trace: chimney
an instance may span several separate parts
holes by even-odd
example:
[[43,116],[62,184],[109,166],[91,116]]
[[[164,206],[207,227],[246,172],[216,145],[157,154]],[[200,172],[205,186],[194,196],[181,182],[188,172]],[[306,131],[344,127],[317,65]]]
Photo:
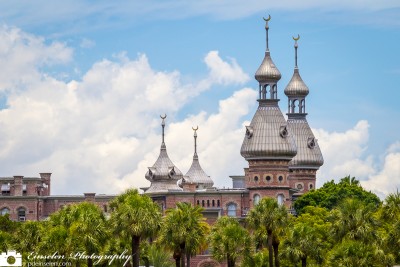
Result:
[[40,173],[40,175],[42,182],[42,183],[47,187],[43,188],[43,193],[41,195],[45,196],[49,196],[50,195],[51,181],[51,174],[53,173]]
[[95,197],[96,193],[84,193],[85,202],[86,201],[91,202],[95,202]]
[[14,196],[22,196],[23,194],[23,187],[22,182],[23,176],[14,176]]

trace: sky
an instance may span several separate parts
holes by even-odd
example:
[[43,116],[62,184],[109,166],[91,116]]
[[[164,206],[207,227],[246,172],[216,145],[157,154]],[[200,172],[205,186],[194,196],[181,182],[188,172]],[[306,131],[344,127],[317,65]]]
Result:
[[81,194],[88,192],[115,194],[131,187],[145,187],[150,184],[144,177],[148,167],[153,165],[158,156],[161,140],[160,115],[167,114],[166,143],[169,157],[184,174],[190,168],[193,152],[193,127],[198,126],[198,152],[201,165],[218,187],[232,187],[229,175],[242,175],[247,163],[239,153],[245,130],[257,108],[257,83],[253,76],[263,58],[265,49],[265,33],[263,17],[271,15],[269,41],[272,58],[283,76],[278,85],[281,112],[287,113],[287,99],[283,91],[293,73],[294,61],[293,36],[300,35],[298,62],[301,76],[310,89],[306,102],[307,119],[320,145],[325,161],[317,176],[317,185],[349,175],[357,177],[364,187],[383,198],[400,187],[400,57],[400,2],[396,0],[373,1],[317,0],[291,1],[222,0],[190,1],[171,0],[161,1],[86,1],[82,0],[60,1],[39,0],[11,1],[0,0],[0,177],[19,175],[38,177],[40,172],[52,172],[52,194]]

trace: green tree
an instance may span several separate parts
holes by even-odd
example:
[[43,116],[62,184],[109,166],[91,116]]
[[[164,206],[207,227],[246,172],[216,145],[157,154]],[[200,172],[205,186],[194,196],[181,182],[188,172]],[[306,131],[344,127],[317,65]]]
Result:
[[196,255],[206,244],[206,237],[209,231],[209,225],[206,223],[202,213],[203,208],[199,206],[193,206],[189,203],[181,202],[182,203],[177,203],[176,208],[168,210],[166,216],[164,217],[162,229],[160,235],[160,242],[166,244],[174,253],[174,257],[176,260],[176,265],[185,267],[185,259],[188,267],[190,267],[190,257]]
[[262,233],[266,233],[267,237],[267,244],[269,252],[269,263],[270,267],[274,266],[274,257],[275,259],[275,267],[279,267],[279,263],[278,250],[279,242],[274,242],[274,236],[276,241],[280,229],[283,229],[288,222],[288,214],[287,210],[284,205],[279,205],[275,199],[266,197],[262,199],[249,213],[247,218],[247,222],[250,228],[256,231],[260,231]]
[[400,243],[400,194],[397,190],[396,193],[389,194],[386,198],[382,207],[380,211],[380,217],[382,224],[382,228],[380,233],[384,240],[385,241],[386,251],[391,253],[394,257],[397,264],[400,263],[400,249],[399,251]]
[[363,189],[358,181],[353,177],[348,176],[341,179],[339,183],[335,183],[333,180],[324,184],[320,189],[312,190],[304,194],[295,201],[294,206],[297,214],[301,214],[306,206],[316,206],[325,208],[330,210],[336,207],[343,199],[350,198],[354,198],[359,200],[366,204],[371,204],[377,206],[379,206],[381,203],[380,199],[374,194],[370,192]]
[[223,261],[225,258],[228,267],[234,267],[237,261],[238,260],[251,253],[251,248],[252,244],[251,239],[249,232],[240,225],[238,221],[234,218],[224,216],[219,218],[212,228],[210,236],[210,246],[212,253],[212,257],[219,261]]
[[139,266],[140,253],[139,248],[142,239],[152,237],[159,230],[161,221],[161,215],[159,206],[155,203],[146,195],[140,195],[136,189],[128,189],[125,193],[118,196],[109,204],[112,210],[111,217],[114,232],[121,238],[129,238],[131,245],[131,251],[133,266],[135,267]]
[[322,261],[323,247],[320,245],[323,244],[323,240],[320,239],[320,236],[316,229],[305,223],[298,223],[291,229],[288,232],[287,238],[283,242],[283,248],[282,254],[293,263],[301,262],[303,267],[307,267],[307,259],[313,259],[320,264]]

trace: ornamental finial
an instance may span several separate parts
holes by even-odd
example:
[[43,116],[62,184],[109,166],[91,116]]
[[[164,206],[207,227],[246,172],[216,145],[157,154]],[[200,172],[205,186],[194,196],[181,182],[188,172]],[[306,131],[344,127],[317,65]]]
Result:
[[269,14],[267,19],[263,17],[263,18],[266,23],[265,27],[266,31],[266,51],[269,51],[269,47],[268,34],[269,27],[268,22],[270,21],[271,17]]
[[160,117],[162,120],[162,125],[161,123],[162,129],[162,144],[165,144],[164,139],[164,132],[165,124],[165,120],[167,116],[165,113],[164,116],[160,115]]
[[294,46],[295,50],[295,68],[299,67],[298,66],[297,61],[297,54],[298,44],[297,42],[300,38],[300,36],[299,33],[297,38],[293,37],[292,37],[295,42]]
[[194,156],[197,156],[197,131],[199,127],[197,126],[196,128],[192,127],[192,128],[194,132]]

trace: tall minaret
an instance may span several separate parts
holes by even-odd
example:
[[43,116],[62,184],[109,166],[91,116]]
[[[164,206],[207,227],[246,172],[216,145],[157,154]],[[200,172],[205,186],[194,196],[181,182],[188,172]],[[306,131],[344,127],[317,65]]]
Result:
[[305,110],[305,103],[306,97],[309,93],[309,89],[303,81],[299,73],[299,70],[297,62],[297,54],[299,34],[297,38],[293,38],[295,42],[294,46],[295,50],[295,64],[293,76],[284,91],[288,98],[288,129],[294,136],[295,141],[297,145],[297,155],[290,161],[289,166],[290,171],[289,182],[291,187],[296,189],[299,191],[294,196],[304,193],[315,188],[316,176],[316,172],[323,163],[323,158],[320,149],[306,118],[307,114]]
[[165,127],[165,123],[166,115],[160,116],[162,120],[161,127],[162,125],[162,140],[159,157],[158,158],[152,167],[148,167],[148,170],[144,177],[151,182],[150,187],[144,192],[147,194],[161,193],[165,193],[171,191],[183,191],[177,184],[178,181],[182,179],[182,173],[172,162],[168,156],[164,138]]
[[297,153],[296,145],[292,136],[287,126],[287,123],[278,105],[277,88],[277,82],[281,79],[281,74],[273,62],[270,55],[268,35],[269,27],[268,23],[271,18],[265,19],[266,39],[266,49],[265,56],[260,66],[256,72],[255,77],[259,84],[259,106],[249,126],[246,126],[246,132],[241,149],[241,155],[249,162],[249,168],[245,168],[245,185],[248,189],[250,193],[250,207],[256,204],[264,196],[274,197],[282,204],[290,205],[289,186],[289,182],[288,178],[289,172],[288,164]]
[[[192,164],[188,171],[183,178],[182,183],[182,185],[185,192],[187,189],[191,190],[190,184],[191,186],[191,184],[195,186],[194,190],[197,189],[203,189],[210,188],[212,187],[214,183],[212,179],[205,173],[201,166],[199,162],[199,158],[197,152],[197,135],[198,125],[196,128],[192,128],[194,132],[194,152]],[[188,185],[190,186],[185,186]]]

